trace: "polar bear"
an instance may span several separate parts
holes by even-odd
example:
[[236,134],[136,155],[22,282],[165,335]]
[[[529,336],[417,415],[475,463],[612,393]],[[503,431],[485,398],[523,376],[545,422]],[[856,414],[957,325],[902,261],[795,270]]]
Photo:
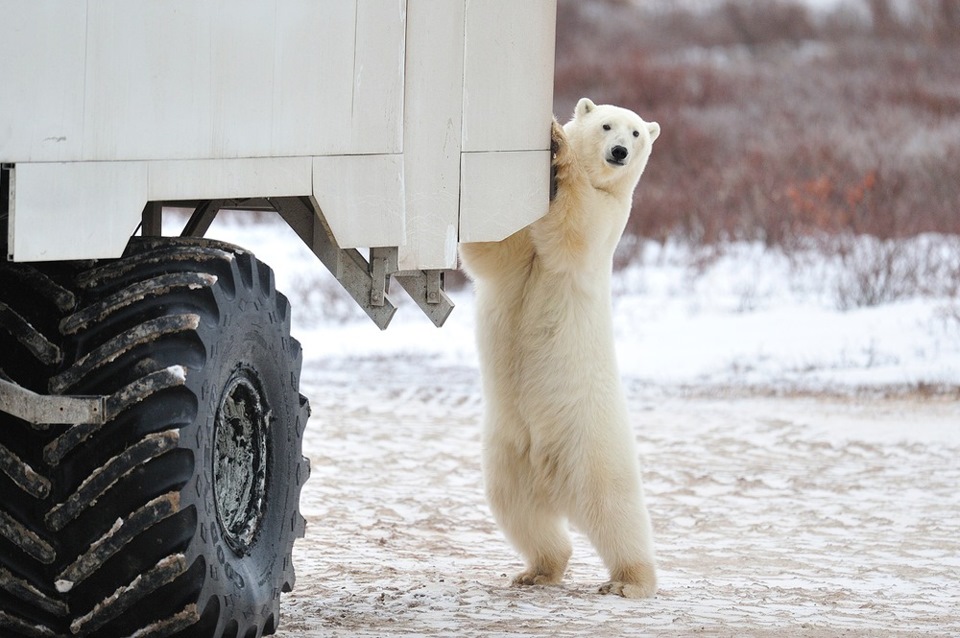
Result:
[[546,216],[500,242],[461,244],[462,266],[474,282],[477,308],[477,340],[484,400],[483,466],[486,497],[499,526],[528,564],[513,580],[514,585],[555,584],[562,580],[572,549],[566,522],[585,532],[608,568],[610,579],[599,591],[631,598],[651,597],[657,589],[649,516],[643,498],[638,458],[616,362],[611,315],[611,260],[630,213],[632,196],[660,130],[659,123],[644,121],[632,111],[582,98],[565,127],[553,122],[554,167],[557,187]]

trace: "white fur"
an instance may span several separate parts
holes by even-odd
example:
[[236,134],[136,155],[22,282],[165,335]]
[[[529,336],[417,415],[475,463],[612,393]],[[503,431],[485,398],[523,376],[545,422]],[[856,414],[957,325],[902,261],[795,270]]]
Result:
[[475,282],[479,352],[485,401],[483,461],[487,498],[502,531],[527,561],[527,568],[514,579],[515,584],[549,584],[561,581],[572,549],[566,526],[568,520],[587,534],[610,571],[610,580],[600,591],[631,597],[651,597],[657,589],[649,517],[644,503],[636,448],[617,367],[612,330],[610,283],[613,253],[629,215],[633,193],[661,128],[628,110],[608,105],[597,106],[584,97],[577,105],[573,119],[562,128],[553,123],[557,193],[545,217],[501,242],[461,245],[464,266]]

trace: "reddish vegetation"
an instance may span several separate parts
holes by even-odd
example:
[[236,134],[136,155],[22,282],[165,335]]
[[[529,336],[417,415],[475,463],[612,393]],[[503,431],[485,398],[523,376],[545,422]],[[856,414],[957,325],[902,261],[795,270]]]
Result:
[[664,129],[638,192],[629,233],[660,239],[675,237],[704,244],[731,239],[758,240],[784,248],[811,236],[865,234],[888,240],[927,232],[960,233],[960,0],[917,0],[908,4],[909,14],[896,11],[889,0],[862,0],[827,14],[814,14],[799,2],[737,0],[677,3],[660,1],[559,0],[555,107],[562,120],[580,95],[634,109],[646,119],[659,121]]

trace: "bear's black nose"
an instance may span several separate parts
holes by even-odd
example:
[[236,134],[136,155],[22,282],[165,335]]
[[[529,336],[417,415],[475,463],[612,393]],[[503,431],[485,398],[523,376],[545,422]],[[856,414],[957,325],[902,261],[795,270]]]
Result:
[[623,146],[617,145],[611,151],[612,155],[615,159],[619,161],[623,161],[627,157],[628,153],[627,149]]

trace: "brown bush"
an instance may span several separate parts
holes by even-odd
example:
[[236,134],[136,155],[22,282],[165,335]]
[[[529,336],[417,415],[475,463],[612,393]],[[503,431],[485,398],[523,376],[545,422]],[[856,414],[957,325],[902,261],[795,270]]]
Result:
[[580,96],[622,105],[661,123],[662,132],[637,195],[628,233],[660,239],[673,236],[700,243],[734,239],[761,240],[771,245],[788,246],[799,238],[819,234],[869,234],[885,240],[925,232],[960,233],[960,49],[957,45],[960,0],[918,0],[909,14],[887,11],[880,0],[869,5],[872,13],[865,19],[843,5],[831,15],[813,15],[800,3],[730,0],[698,12],[672,8],[673,3],[560,0],[555,108],[559,114],[569,113]]

